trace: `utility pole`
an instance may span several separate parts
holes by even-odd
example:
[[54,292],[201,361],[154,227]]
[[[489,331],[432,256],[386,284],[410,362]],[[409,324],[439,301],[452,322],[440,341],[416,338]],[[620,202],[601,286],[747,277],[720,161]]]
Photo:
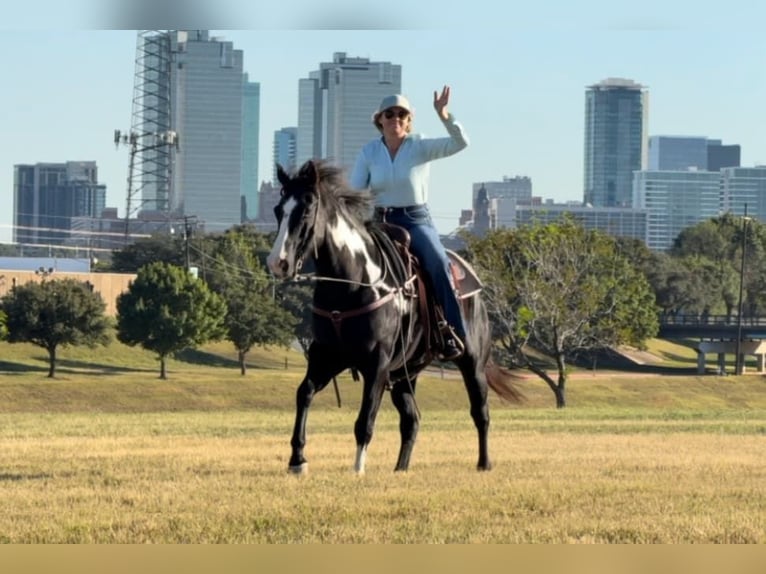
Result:
[[191,267],[190,254],[190,239],[194,228],[196,228],[197,220],[197,216],[195,215],[183,217],[184,223],[184,233],[185,255],[185,263],[186,271],[190,272]]
[[744,203],[744,210],[741,248],[741,261],[739,283],[738,312],[737,327],[736,353],[735,362],[735,375],[742,375],[744,371],[744,362],[741,356],[742,330],[743,298],[744,271],[745,267],[747,230],[749,219],[747,215],[747,203]]

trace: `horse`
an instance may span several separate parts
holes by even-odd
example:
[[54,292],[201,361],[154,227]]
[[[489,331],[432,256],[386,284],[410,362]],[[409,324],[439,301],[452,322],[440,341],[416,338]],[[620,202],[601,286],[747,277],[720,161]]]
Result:
[[[349,188],[341,169],[323,160],[309,160],[291,176],[277,163],[278,179],[282,186],[280,199],[274,210],[279,229],[266,263],[276,279],[296,279],[306,256],[314,256],[313,339],[307,351],[307,371],[296,392],[296,409],[288,470],[296,474],[306,473],[309,466],[304,455],[307,416],[313,397],[346,368],[362,377],[363,387],[361,402],[354,428],[356,443],[355,472],[364,475],[368,447],[372,438],[376,418],[385,391],[390,389],[391,399],[399,414],[401,443],[394,471],[407,471],[419,427],[420,414],[415,399],[417,376],[431,361],[426,327],[418,300],[424,296],[411,288],[413,280],[395,272],[397,262],[375,231],[376,222],[371,221],[371,197],[369,193]],[[496,366],[490,357],[492,344],[487,311],[478,293],[461,300],[467,331],[464,354],[454,361],[461,373],[470,403],[470,413],[478,433],[479,452],[477,470],[490,470],[492,466],[488,450],[489,411],[488,406],[488,386],[509,402],[520,402],[522,398],[509,372]]]

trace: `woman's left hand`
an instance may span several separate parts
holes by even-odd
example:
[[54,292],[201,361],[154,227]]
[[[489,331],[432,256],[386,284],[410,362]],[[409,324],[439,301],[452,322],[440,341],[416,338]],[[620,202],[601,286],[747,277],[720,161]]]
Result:
[[433,101],[434,108],[439,116],[443,120],[447,120],[449,116],[447,109],[450,93],[450,86],[445,85],[442,90],[441,94],[439,96],[437,92],[438,91],[434,91],[434,103]]

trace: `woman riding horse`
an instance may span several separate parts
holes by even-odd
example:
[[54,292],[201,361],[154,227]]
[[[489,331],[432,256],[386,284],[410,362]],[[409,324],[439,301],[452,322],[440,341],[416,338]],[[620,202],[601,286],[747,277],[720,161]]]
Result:
[[[276,239],[268,258],[268,266],[277,278],[294,278],[300,270],[304,257],[313,256],[315,264],[313,341],[309,346],[307,372],[296,393],[296,416],[291,442],[290,470],[297,473],[307,469],[304,452],[307,415],[314,395],[345,369],[355,369],[363,378],[362,400],[354,429],[357,447],[354,470],[364,474],[367,450],[373,435],[374,425],[384,392],[390,387],[392,400],[400,415],[401,446],[395,470],[407,470],[418,430],[419,416],[414,397],[418,373],[429,363],[428,348],[416,294],[407,280],[402,282],[393,271],[391,256],[377,239],[369,221],[370,197],[350,188],[344,180],[340,169],[322,162],[308,161],[291,177],[278,166],[278,178],[282,185],[282,198],[274,210],[279,226]],[[520,396],[504,371],[490,361],[491,340],[486,310],[478,294],[463,300],[467,339],[466,352],[455,361],[462,375],[469,398],[471,415],[478,432],[479,444],[478,468],[485,471],[491,468],[487,442],[489,423],[487,384],[507,400],[518,401]]]

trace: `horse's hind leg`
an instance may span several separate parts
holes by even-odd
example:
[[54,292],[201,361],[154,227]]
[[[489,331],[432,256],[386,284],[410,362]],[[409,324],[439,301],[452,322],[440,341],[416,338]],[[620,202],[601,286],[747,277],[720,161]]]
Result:
[[400,425],[401,445],[395,471],[404,471],[408,470],[411,455],[416,439],[419,428],[419,418],[416,404],[414,396],[417,378],[413,378],[411,381],[403,380],[395,384],[391,392],[392,401],[399,413],[400,417]]
[[462,375],[465,387],[469,396],[470,408],[470,413],[478,433],[479,456],[477,466],[477,470],[490,470],[492,466],[489,456],[488,447],[488,436],[490,419],[487,401],[488,391],[487,383],[483,373],[479,373],[477,366],[478,360],[473,353],[467,351],[457,362]]
[[307,372],[296,392],[296,411],[294,427],[291,440],[292,451],[288,467],[291,473],[301,474],[307,471],[307,462],[303,453],[306,440],[306,425],[308,413],[314,395],[325,387],[333,377],[342,371],[345,367],[339,356],[326,348],[321,348],[315,343],[310,346]]

